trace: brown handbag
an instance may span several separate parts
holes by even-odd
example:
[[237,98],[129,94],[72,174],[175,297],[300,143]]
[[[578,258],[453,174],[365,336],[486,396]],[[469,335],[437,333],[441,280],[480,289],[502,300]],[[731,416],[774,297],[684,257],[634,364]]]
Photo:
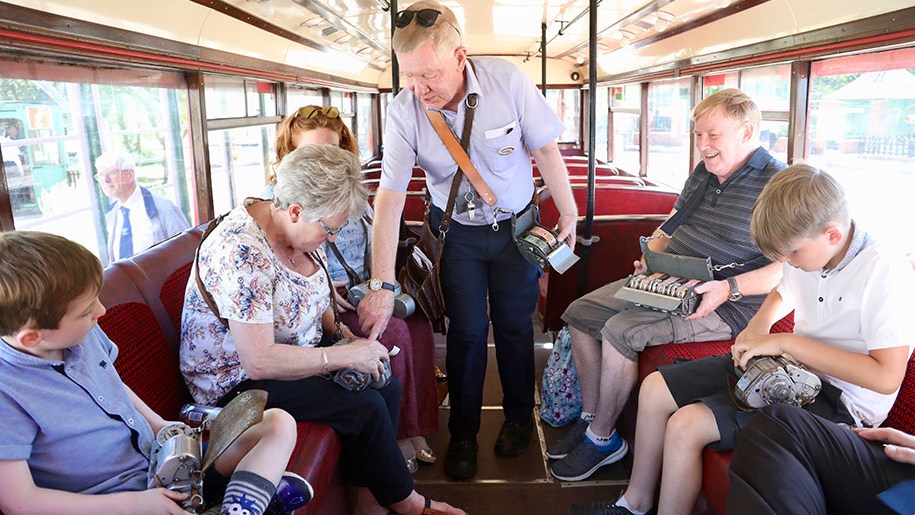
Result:
[[[446,236],[454,208],[456,196],[463,174],[460,164],[453,179],[447,204],[439,230],[438,236],[433,232],[430,221],[432,203],[427,190],[426,207],[420,240],[408,247],[405,262],[398,278],[403,290],[413,298],[433,325],[434,331],[445,334],[447,329],[444,299],[440,279],[440,262]],[[478,99],[477,94],[469,94],[466,103],[467,107],[461,141],[462,159],[454,155],[453,148],[448,148],[458,163],[470,163],[466,158],[466,151],[469,147],[473,118]],[[427,114],[435,127],[437,121],[432,121],[435,116],[441,119],[441,114],[426,110]],[[443,142],[447,141],[446,136],[436,127],[437,131]],[[489,199],[494,203],[495,199],[486,187]],[[470,175],[480,176],[474,168]],[[446,135],[454,139],[450,131]]]

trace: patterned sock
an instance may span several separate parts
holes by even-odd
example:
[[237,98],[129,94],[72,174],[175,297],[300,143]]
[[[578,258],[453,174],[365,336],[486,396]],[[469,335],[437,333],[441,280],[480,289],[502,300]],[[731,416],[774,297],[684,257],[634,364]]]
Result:
[[646,511],[640,511],[631,506],[626,499],[623,492],[618,499],[615,504],[620,507],[625,508],[630,511],[634,515],[645,515]]
[[615,432],[615,430],[608,436],[600,436],[594,433],[589,425],[586,431],[586,438],[599,449],[604,450],[610,446],[612,438]]
[[590,412],[585,412],[583,411],[580,416],[580,420],[581,419],[589,423],[594,420],[595,414]]
[[236,471],[231,478],[224,495],[221,513],[223,515],[233,515],[237,513],[244,513],[240,510],[246,510],[251,515],[262,515],[276,491],[276,486],[263,477],[248,471]]

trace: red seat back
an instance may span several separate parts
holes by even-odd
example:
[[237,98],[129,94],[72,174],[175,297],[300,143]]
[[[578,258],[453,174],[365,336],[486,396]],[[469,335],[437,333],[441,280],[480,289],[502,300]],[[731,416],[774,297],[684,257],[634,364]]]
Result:
[[192,400],[178,369],[178,355],[167,345],[149,306],[138,302],[129,302],[111,307],[104,316],[99,319],[99,325],[112,341],[118,345],[119,355],[114,364],[123,381],[145,402],[156,412],[168,420],[176,420],[181,406]]

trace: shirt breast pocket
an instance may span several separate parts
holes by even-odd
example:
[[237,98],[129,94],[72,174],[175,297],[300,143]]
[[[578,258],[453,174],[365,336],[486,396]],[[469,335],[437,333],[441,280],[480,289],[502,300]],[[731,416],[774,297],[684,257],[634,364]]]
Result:
[[485,141],[485,147],[484,151],[487,163],[494,174],[509,171],[519,164],[522,158],[527,158],[527,154],[523,150],[520,130],[516,120],[502,126],[484,131]]

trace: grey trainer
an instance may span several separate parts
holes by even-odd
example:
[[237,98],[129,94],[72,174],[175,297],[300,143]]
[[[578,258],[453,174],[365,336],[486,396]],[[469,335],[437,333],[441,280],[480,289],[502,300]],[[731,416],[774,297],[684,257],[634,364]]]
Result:
[[582,440],[589,425],[588,421],[578,418],[571,426],[563,437],[558,441],[546,448],[546,456],[551,459],[561,459],[566,457],[568,453],[572,451]]
[[609,450],[604,451],[600,450],[586,438],[583,438],[579,445],[574,448],[566,457],[554,463],[551,468],[552,475],[560,480],[569,481],[579,481],[587,478],[597,471],[600,467],[614,463],[624,457],[628,451],[628,444],[615,430],[611,438]]

